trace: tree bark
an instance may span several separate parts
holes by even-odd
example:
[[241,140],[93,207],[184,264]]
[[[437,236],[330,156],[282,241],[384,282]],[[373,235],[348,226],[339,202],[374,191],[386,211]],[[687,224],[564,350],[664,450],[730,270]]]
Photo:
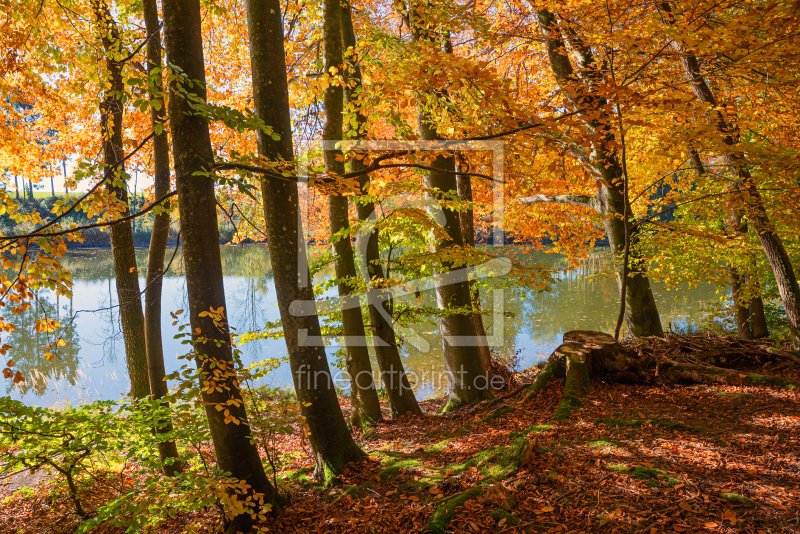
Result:
[[[492,396],[478,346],[463,346],[455,342],[457,338],[470,337],[475,338],[477,334],[471,314],[450,312],[452,308],[463,309],[472,307],[469,284],[465,282],[447,284],[439,283],[440,276],[453,268],[451,263],[443,262],[439,270],[435,284],[438,308],[445,313],[439,322],[445,363],[449,382],[449,399],[444,412],[462,405],[472,404]],[[438,155],[430,166],[436,169],[428,172],[425,179],[425,187],[445,193],[457,193],[454,155]],[[444,227],[447,237],[436,240],[434,247],[437,254],[447,253],[451,248],[463,245],[459,212],[449,208],[443,208],[446,223]],[[413,42],[435,41],[428,21],[417,18],[417,11],[413,3],[408,7]],[[429,141],[442,140],[433,119],[424,109],[419,108],[417,121],[421,139]]]
[[[610,116],[603,122],[597,118],[598,111],[608,104],[605,98],[597,93],[593,85],[602,81],[602,72],[596,66],[591,49],[583,44],[574,30],[567,30],[572,49],[576,51],[581,62],[581,76],[577,76],[572,66],[559,25],[554,14],[544,9],[538,9],[528,0],[522,1],[535,12],[545,43],[551,69],[563,95],[569,100],[576,110],[585,109],[579,115],[583,124],[585,132],[590,139],[590,152],[583,162],[598,179],[599,188],[591,204],[602,217],[616,266],[618,287],[622,288],[622,281],[626,270],[621,258],[625,249],[626,236],[625,213],[631,213],[630,206],[626,208],[623,187],[623,171],[615,145],[615,136],[609,125],[614,122]],[[663,336],[663,330],[649,280],[645,273],[643,260],[633,255],[625,287],[625,315],[629,336]],[[634,226],[628,235],[632,245],[636,243],[640,231]]]
[[[464,201],[470,203],[470,207],[459,212],[459,219],[464,247],[474,248],[475,244],[474,228],[472,203],[473,199],[472,193],[471,176],[467,174],[459,173],[456,178],[458,195]],[[491,374],[492,365],[491,358],[491,352],[487,340],[487,336],[483,321],[483,316],[481,312],[481,306],[480,295],[477,282],[470,279],[469,286],[472,304],[474,311],[472,317],[479,343],[479,351],[482,364],[487,373]],[[455,158],[460,171],[460,153]]]
[[[734,265],[728,265],[728,272],[732,290],[732,297],[734,309],[734,317],[739,337],[746,339],[753,339],[753,334],[750,319],[749,302],[747,305],[743,300],[741,295],[742,285],[742,276]],[[747,229],[741,211],[734,207],[731,210],[729,218],[729,227],[742,238],[746,237]],[[699,178],[706,174],[705,167],[697,151],[691,147],[689,163]]]
[[[161,304],[164,262],[169,233],[170,219],[169,203],[163,205],[163,211],[155,215],[148,254],[148,262],[145,293],[145,319],[144,332],[150,390],[153,397],[158,400],[168,394],[163,351],[161,325]],[[158,93],[152,91],[149,99],[162,102],[160,109],[151,108],[151,124],[155,132],[157,124],[164,129],[153,138],[154,184],[154,198],[161,198],[170,191],[170,172],[169,147],[166,129],[166,104],[163,93],[163,75],[154,73],[154,69],[161,69],[161,36],[157,0],[142,0],[143,15],[147,34],[149,38],[147,45],[147,68],[148,76],[155,76],[155,82],[159,88]],[[165,475],[172,476],[182,467],[171,460],[179,456],[175,441],[164,441],[159,443],[159,453]],[[157,433],[168,433],[172,431],[172,422],[168,419],[160,422]]]
[[[100,0],[93,0],[92,6],[106,55],[106,63],[108,87],[100,106],[101,132],[103,139],[104,172],[105,188],[114,196],[121,207],[120,217],[129,216],[127,187],[124,179],[123,120],[124,105],[117,97],[123,89],[121,66],[116,58],[120,56],[122,44],[117,27],[106,4]],[[128,221],[112,225],[110,229],[112,254],[114,263],[115,278],[128,372],[131,383],[131,395],[135,398],[144,398],[150,395],[150,389],[147,370],[147,359],[144,338],[144,322],[131,223]]]
[[[309,439],[316,459],[315,477],[328,482],[341,473],[345,463],[362,460],[363,453],[354,442],[345,422],[333,383],[324,347],[301,342],[300,335],[317,337],[321,336],[318,315],[296,317],[289,310],[294,301],[314,301],[299,215],[299,197],[296,183],[268,177],[262,180],[261,192],[275,286],[296,392],[310,431]],[[255,113],[281,137],[277,141],[258,131],[258,153],[271,163],[287,162],[291,166],[294,159],[280,0],[247,0],[247,10]]]
[[[195,112],[179,91],[177,78],[169,86],[169,114],[181,226],[184,239],[183,252],[190,316],[196,363],[201,372],[201,379],[216,387],[202,389],[202,395],[219,468],[250,485],[250,492],[262,498],[264,504],[271,505],[273,513],[279,510],[277,493],[267,478],[252,436],[235,369],[228,326],[223,317],[217,324],[209,312],[226,312],[214,186],[214,179],[201,173],[213,165],[213,153],[207,120]],[[206,99],[204,63],[199,0],[164,0],[163,6],[166,53],[172,63],[181,69],[193,84],[182,83],[184,89],[193,93],[202,100]],[[235,517],[228,532],[250,530],[250,514],[244,513]],[[224,406],[224,410],[218,411],[216,406]],[[260,499],[254,499],[256,507]]]
[[[381,261],[378,237],[377,232],[369,232],[365,258],[369,278],[368,309],[372,332],[376,340],[375,351],[383,385],[389,399],[393,417],[409,414],[422,414],[409,382],[401,359],[393,326],[385,317],[391,317],[390,300],[386,298],[383,282],[385,275]],[[349,107],[355,108],[357,129],[356,138],[364,139],[363,127],[366,123],[366,118],[361,114],[358,99],[362,89],[360,68],[356,57],[352,55],[348,58],[346,96]],[[342,3],[342,40],[345,51],[350,50],[351,55],[355,53],[356,41],[349,3]],[[361,200],[356,205],[358,218],[363,224],[375,210],[374,203]],[[365,168],[362,160],[355,158],[350,161],[351,171],[359,171]],[[365,174],[359,178],[360,189],[366,193],[366,187],[369,182],[369,175]]]
[[[366,342],[363,319],[360,306],[342,310],[343,334],[348,341],[345,346],[347,367],[351,383],[351,424],[360,427],[383,419],[371,367],[369,351]],[[342,87],[338,82],[343,73],[342,32],[342,9],[340,0],[323,0],[324,72],[333,78],[324,93],[325,117],[323,127],[323,140],[340,141],[343,135],[343,113],[344,95]],[[331,231],[331,241],[336,257],[335,267],[339,294],[343,301],[355,291],[351,283],[357,279],[351,240],[348,199],[342,195],[329,195],[329,216]],[[339,176],[344,175],[345,169],[342,150],[325,150],[324,157],[326,171]],[[351,343],[357,337],[361,342]]]
[[[766,211],[763,201],[749,170],[743,154],[737,151],[730,150],[723,153],[723,161],[732,171],[735,177],[732,185],[741,193],[749,220],[756,232],[772,269],[785,310],[790,329],[796,338],[800,340],[800,288],[788,254],[779,236]],[[673,39],[672,46],[679,56],[686,77],[696,98],[701,102],[709,105],[714,108],[717,131],[723,136],[723,144],[732,148],[739,144],[739,129],[730,121],[719,107],[716,98],[701,73],[698,58],[684,49],[683,45]],[[670,4],[663,3],[658,6],[662,12],[664,23],[669,26],[675,23]]]

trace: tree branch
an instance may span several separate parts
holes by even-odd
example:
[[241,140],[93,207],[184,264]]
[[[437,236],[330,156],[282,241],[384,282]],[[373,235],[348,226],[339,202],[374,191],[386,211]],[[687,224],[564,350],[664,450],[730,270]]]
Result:
[[594,208],[596,209],[594,196],[567,194],[565,195],[537,195],[517,199],[519,203],[526,204],[549,203],[574,205]]

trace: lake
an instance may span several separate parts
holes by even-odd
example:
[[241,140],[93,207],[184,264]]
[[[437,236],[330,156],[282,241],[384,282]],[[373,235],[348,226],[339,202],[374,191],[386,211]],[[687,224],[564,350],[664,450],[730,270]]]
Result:
[[[8,355],[27,379],[27,387],[21,391],[7,378],[6,393],[31,405],[54,406],[102,399],[115,400],[126,394],[129,388],[122,335],[120,329],[111,251],[106,249],[87,249],[70,252],[61,263],[73,274],[73,298],[57,297],[51,292],[42,290],[31,309],[17,318],[17,328],[3,341],[13,346]],[[610,260],[608,248],[597,248],[579,267],[567,271],[568,261],[560,255],[537,252],[525,255],[526,264],[538,263],[552,269],[555,280],[549,292],[522,288],[489,289],[482,294],[484,309],[496,312],[485,317],[486,328],[500,352],[517,355],[522,368],[545,358],[560,342],[564,332],[580,328],[612,332],[619,308],[617,284],[607,273]],[[262,329],[265,323],[279,318],[269,259],[269,249],[258,245],[221,247],[229,323],[240,333]],[[401,352],[408,373],[413,373],[420,399],[438,392],[445,386],[434,379],[444,367],[437,323],[407,324]],[[169,373],[186,362],[177,358],[188,351],[180,342],[170,312],[188,308],[179,250],[163,283],[162,320],[165,362]],[[702,319],[704,306],[719,300],[716,287],[707,284],[678,292],[656,288],[656,298],[665,328],[690,325]],[[65,347],[59,347],[52,363],[44,359],[46,335],[33,331],[33,320],[43,315],[60,318]],[[285,341],[267,339],[240,345],[245,364],[286,355]],[[291,373],[285,364],[262,380],[272,386],[291,386]],[[423,303],[434,306],[435,297],[432,285],[421,287]],[[145,273],[147,250],[136,251],[140,272]],[[337,347],[327,347],[331,367],[337,365]],[[498,336],[493,327],[496,321],[502,322],[503,336]],[[333,274],[331,269],[316,276],[316,281]],[[522,250],[514,246],[506,246],[507,252]],[[328,290],[325,296],[335,297],[335,290]],[[174,249],[167,251],[168,262]],[[407,299],[418,300],[412,293]],[[346,378],[341,383],[347,389]]]

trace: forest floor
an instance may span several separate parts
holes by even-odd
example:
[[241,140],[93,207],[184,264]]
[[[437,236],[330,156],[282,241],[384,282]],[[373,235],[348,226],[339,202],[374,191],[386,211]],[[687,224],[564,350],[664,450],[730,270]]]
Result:
[[[684,532],[763,534],[800,531],[800,392],[759,387],[648,387],[596,383],[582,405],[565,423],[549,420],[559,400],[563,384],[555,381],[533,400],[521,403],[522,394],[491,407],[486,403],[437,416],[446,399],[440,398],[422,402],[425,415],[404,417],[376,425],[355,437],[370,457],[362,463],[349,465],[340,483],[326,489],[308,480],[313,464],[306,444],[288,439],[282,446],[294,464],[278,478],[289,501],[282,515],[263,524],[270,532],[323,533],[516,532],[576,533],[581,532],[639,533]],[[74,531],[78,522],[70,513],[65,491],[53,495],[54,480],[45,481],[26,494],[4,499],[0,505],[0,533],[63,534]],[[203,522],[203,516],[179,517],[159,526],[159,533],[181,532],[188,519]],[[208,509],[207,524],[198,532],[213,532],[219,522],[214,510]],[[789,370],[781,374],[795,380],[799,373]],[[100,528],[104,534],[123,530]]]

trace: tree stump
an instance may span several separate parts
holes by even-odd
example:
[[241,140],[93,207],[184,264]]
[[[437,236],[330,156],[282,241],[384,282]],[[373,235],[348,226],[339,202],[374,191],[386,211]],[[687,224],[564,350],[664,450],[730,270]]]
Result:
[[[608,334],[593,331],[577,330],[564,333],[562,344],[551,354],[545,367],[526,392],[526,401],[535,396],[554,378],[564,378],[565,382],[562,398],[553,416],[554,420],[566,420],[573,410],[581,406],[581,400],[591,388],[591,379],[597,378],[611,382],[634,384],[651,384],[655,374],[649,373],[651,360],[627,350]],[[706,365],[684,364],[667,359],[661,361],[659,375],[668,382],[678,384],[705,384],[758,385],[794,389],[799,387],[794,381],[778,377],[748,373]]]

